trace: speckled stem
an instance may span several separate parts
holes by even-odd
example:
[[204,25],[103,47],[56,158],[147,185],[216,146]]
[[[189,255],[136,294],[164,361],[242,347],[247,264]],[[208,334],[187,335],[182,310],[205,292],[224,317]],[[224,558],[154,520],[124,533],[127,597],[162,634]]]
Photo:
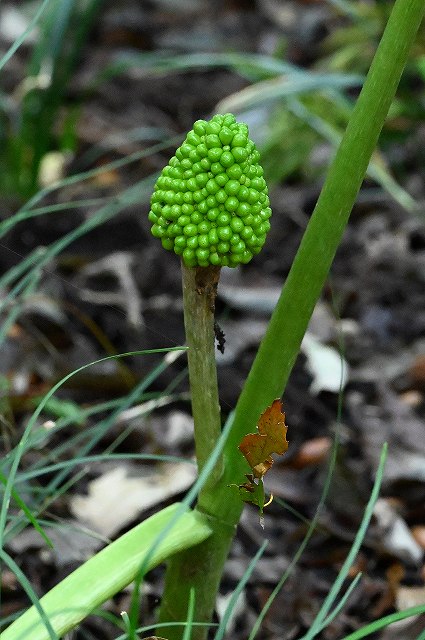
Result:
[[[221,431],[221,424],[215,353],[214,316],[215,302],[220,271],[220,267],[186,267],[182,261],[182,273],[185,327],[188,350],[189,373],[195,434],[195,444],[198,467],[200,472],[218,441]],[[220,458],[198,497],[197,510],[209,515],[214,538],[210,545],[199,545],[191,549],[190,554],[180,553],[170,560],[167,567],[166,582],[160,613],[160,622],[184,621],[191,587],[195,589],[195,621],[209,622],[212,616],[216,595],[222,572],[222,567],[234,534],[235,525],[220,521],[214,512],[215,502],[215,490],[223,473],[223,460]],[[178,627],[168,627],[160,633],[170,640],[181,638],[182,630]],[[200,640],[206,637],[207,627],[194,627],[191,640]]]
[[[216,444],[221,432],[221,424],[215,353],[214,318],[215,302],[220,271],[220,267],[186,267],[182,260],[182,276],[184,311],[184,320],[188,353],[189,376],[191,393],[192,413],[194,420],[195,442],[196,454],[199,472],[201,471]],[[203,498],[207,495],[211,487],[222,476],[223,464],[221,458],[199,496],[199,506],[208,510]]]

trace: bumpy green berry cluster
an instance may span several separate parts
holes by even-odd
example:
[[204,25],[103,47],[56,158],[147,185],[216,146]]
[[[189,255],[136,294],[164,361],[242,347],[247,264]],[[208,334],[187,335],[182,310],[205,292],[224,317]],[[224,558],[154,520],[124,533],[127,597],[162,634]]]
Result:
[[187,266],[206,266],[210,265],[234,267],[241,263],[246,263],[261,250],[270,227],[269,219],[271,214],[267,189],[255,144],[249,139],[247,124],[237,123],[233,114],[215,115],[210,121],[198,120],[158,178],[152,198],[149,219],[152,223],[151,234],[161,239],[163,247],[181,256]]

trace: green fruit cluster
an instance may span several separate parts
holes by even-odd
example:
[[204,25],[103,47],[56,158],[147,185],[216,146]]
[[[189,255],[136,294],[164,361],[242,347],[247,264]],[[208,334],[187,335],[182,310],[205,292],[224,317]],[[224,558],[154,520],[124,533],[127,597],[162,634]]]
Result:
[[254,143],[248,138],[248,125],[237,122],[232,114],[214,115],[210,121],[198,120],[158,178],[152,198],[149,219],[152,223],[151,231],[154,236],[161,239],[163,247],[182,256],[184,263],[189,267],[214,265],[234,267],[241,263],[247,263],[261,250],[270,227],[269,219],[271,215],[267,187],[259,161],[260,157]]

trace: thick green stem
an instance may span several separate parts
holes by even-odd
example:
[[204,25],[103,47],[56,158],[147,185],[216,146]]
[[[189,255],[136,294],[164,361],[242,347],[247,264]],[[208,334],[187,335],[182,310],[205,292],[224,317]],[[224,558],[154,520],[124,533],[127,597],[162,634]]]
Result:
[[[238,450],[238,445],[245,434],[254,430],[257,419],[274,398],[281,396],[298,353],[302,338],[322,289],[376,144],[425,9],[424,0],[396,0],[392,13],[346,131],[329,171],[322,191],[275,310],[237,405],[232,429],[226,444],[224,473],[219,481],[210,485],[207,491],[205,503],[213,523],[226,522],[224,531],[218,532],[198,547],[172,561],[168,570],[161,620],[185,620],[190,585],[195,585],[198,605],[202,601],[201,609],[196,608],[195,620],[203,620],[197,613],[202,609],[204,616],[213,609],[216,595],[215,591],[226,555],[224,551],[230,547],[233,528],[239,520],[242,506],[229,492],[229,483],[240,483],[247,468],[246,462]],[[169,627],[166,636],[170,640],[180,640],[182,634]],[[192,637],[197,640],[205,637],[205,633],[196,631]],[[207,572],[214,563],[213,581]]]
[[[172,558],[167,565],[167,569],[164,593],[161,605],[160,616],[160,622],[180,622],[186,619],[189,595],[191,588],[195,588],[195,607],[194,622],[210,622],[213,614],[217,592],[219,587],[223,569],[235,532],[235,525],[230,525],[215,518],[209,518],[209,525],[213,532],[211,538],[215,538],[213,544],[206,544],[202,543],[191,549],[190,553],[182,552]],[[181,628],[174,626],[157,629],[168,640],[181,640],[183,634]],[[207,635],[207,627],[193,627],[192,631],[191,640],[203,640]]]

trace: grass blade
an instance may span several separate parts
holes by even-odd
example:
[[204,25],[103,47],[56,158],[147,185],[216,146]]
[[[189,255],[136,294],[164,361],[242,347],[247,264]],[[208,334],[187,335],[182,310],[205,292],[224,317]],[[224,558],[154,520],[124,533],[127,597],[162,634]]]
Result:
[[357,586],[362,576],[362,573],[358,573],[354,579],[347,589],[345,593],[338,604],[335,608],[323,622],[321,629],[322,630],[328,626],[337,616],[341,612],[349,598],[351,594]]
[[[59,640],[53,628],[50,620],[39,600],[31,585],[19,567],[9,555],[4,550],[0,549],[0,557],[3,561],[16,576],[25,591],[32,602],[35,609],[44,627],[43,628],[44,635],[52,640]],[[11,640],[18,640],[18,636],[11,637]],[[2,640],[4,640],[4,632],[2,632]]]
[[40,18],[50,1],[51,0],[44,0],[40,6],[32,19],[30,23],[21,36],[16,39],[9,49],[0,60],[0,71],[25,40],[26,38],[36,25]]
[[[24,513],[28,520],[45,541],[49,547],[53,548],[53,544],[36,519],[33,515],[31,511],[27,506],[18,493],[13,487],[12,490],[11,495],[19,507]],[[0,472],[0,481],[5,487],[7,484],[7,478],[4,474]]]
[[230,599],[228,605],[222,618],[214,640],[223,640],[227,625],[229,621],[232,612],[239,596],[249,579],[258,561],[264,552],[268,544],[268,540],[265,540],[255,555],[250,562],[244,574],[239,582]]
[[[360,640],[386,627],[395,622],[403,620],[407,618],[423,614],[425,613],[425,604],[406,609],[406,610],[390,614],[373,622],[341,639],[342,640]],[[423,640],[425,637],[425,631],[416,639],[419,640]]]
[[195,593],[194,589],[191,589],[189,597],[188,610],[184,631],[182,638],[182,640],[190,640],[192,634],[193,622],[195,603]]
[[379,465],[371,495],[365,510],[363,518],[350,551],[333,585],[309,631],[300,640],[311,640],[320,632],[323,627],[323,623],[340,591],[362,543],[372,516],[374,507],[379,495],[380,488],[382,481],[387,454],[387,444],[385,443],[382,448]]
[[2,546],[7,513],[18,466],[21,458],[25,450],[26,443],[39,415],[40,415],[45,405],[50,398],[65,382],[78,373],[96,364],[118,358],[131,356],[174,351],[181,351],[185,349],[184,347],[176,347],[178,348],[145,350],[138,352],[129,352],[122,354],[108,356],[84,365],[73,371],[63,378],[49,390],[32,415],[25,429],[15,453],[7,481],[0,513],[0,550]]
[[[314,516],[309,525],[303,540],[297,550],[288,567],[267,600],[256,621],[252,629],[248,640],[254,640],[259,630],[264,619],[274,600],[280,591],[301,557],[316,528],[320,515],[328,494],[335,466],[339,440],[338,431],[334,439],[325,481],[318,505]],[[338,411],[338,419],[339,421],[342,405],[342,388],[340,391]]]

